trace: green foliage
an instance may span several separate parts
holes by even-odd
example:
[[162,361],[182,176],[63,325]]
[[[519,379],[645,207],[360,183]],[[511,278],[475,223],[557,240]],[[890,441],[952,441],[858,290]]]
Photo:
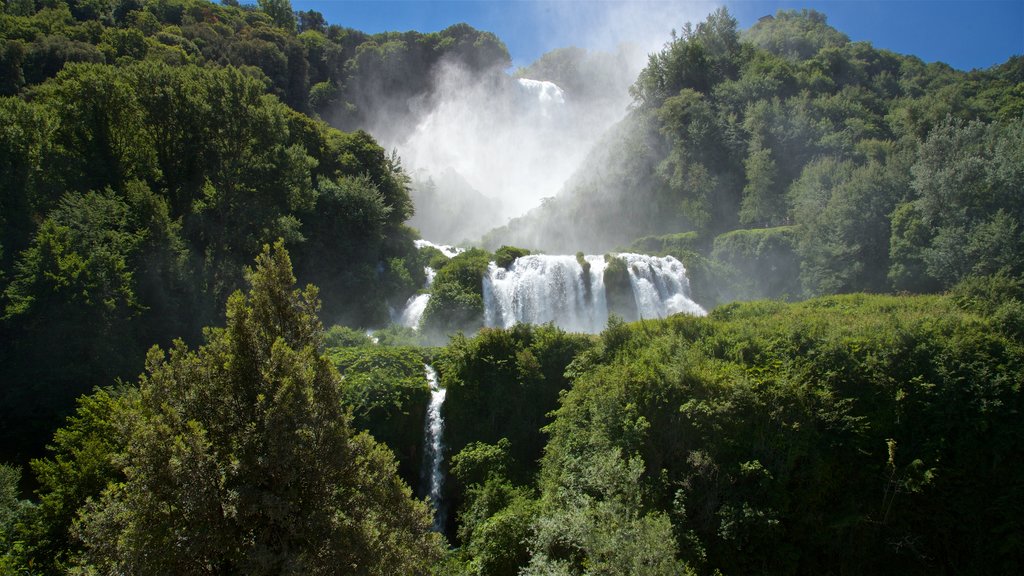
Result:
[[[565,371],[571,360],[592,344],[591,337],[568,334],[552,326],[517,325],[507,330],[484,329],[471,339],[458,335],[437,356],[435,364],[447,393],[443,409],[446,449],[451,454],[458,454],[473,442],[495,444],[508,454],[500,458],[500,468],[486,464],[517,485],[527,485],[542,453],[545,440],[540,430],[550,421],[547,414],[556,407],[560,391],[569,386]],[[455,461],[461,463],[460,474],[470,483],[483,483],[487,477],[481,472],[473,472],[483,466],[469,462],[481,460],[489,463],[492,459],[483,459],[478,445],[473,456],[466,454]],[[450,486],[455,503],[460,503],[466,486]]]
[[606,266],[603,275],[603,280],[606,294],[606,298],[609,314],[617,315],[629,321],[639,319],[639,312],[635,299],[627,265],[625,260],[619,257],[611,255],[605,255]]
[[0,420],[5,458],[23,463],[40,452],[45,439],[72,407],[74,396],[139,372],[146,347],[180,336],[195,342],[203,325],[220,316],[228,295],[243,283],[243,265],[267,242],[282,236],[294,251],[299,278],[320,283],[326,292],[323,316],[332,322],[360,326],[387,321],[389,304],[403,301],[424,282],[411,230],[401,225],[412,209],[398,158],[391,157],[366,133],[343,134],[295,112],[267,93],[262,82],[233,67],[174,67],[150,61],[117,66],[70,64],[55,78],[34,88],[31,103],[18,98],[0,99],[0,116],[12,127],[0,136],[0,214],[3,290],[0,330],[11,345],[0,351],[0,363],[11,384],[2,390],[5,416]]
[[466,487],[465,502],[460,510],[458,536],[463,545],[457,554],[469,565],[465,573],[514,576],[529,559],[527,544],[539,507],[531,490],[521,486],[516,486],[507,478],[514,465],[509,452],[511,445],[507,438],[501,438],[495,445],[473,441],[452,458],[451,474],[459,484]]
[[0,568],[5,568],[6,557],[12,545],[12,537],[17,523],[32,510],[31,503],[19,497],[19,484],[21,476],[21,469],[5,464],[0,464]]
[[294,31],[296,27],[296,18],[292,8],[290,0],[258,0],[259,8],[267,13],[276,25],[288,31]]
[[321,353],[322,339],[316,288],[292,291],[294,280],[288,256],[280,242],[264,249],[254,269],[247,272],[249,293],[235,292],[228,302],[227,327],[206,331],[206,344],[194,352],[178,341],[168,354],[154,347],[147,360],[147,373],[140,381],[139,409],[129,426],[124,458],[125,481],[108,484],[100,497],[85,504],[72,531],[85,544],[83,563],[97,571],[203,573],[206,566],[219,566],[228,571],[265,574],[294,569],[307,573],[332,573],[339,566],[360,566],[368,573],[421,572],[439,556],[439,538],[430,531],[426,506],[410,499],[408,488],[396,477],[392,454],[365,434],[355,434],[342,407],[339,374]]
[[483,279],[492,258],[491,254],[479,249],[470,249],[451,259],[437,272],[431,292],[431,298],[424,312],[421,324],[425,331],[448,334],[458,331],[474,331],[483,325]]
[[961,307],[982,314],[992,314],[1001,306],[1015,301],[1024,301],[1024,280],[1002,271],[990,276],[972,276],[958,283],[950,292],[950,297]]
[[[664,321],[610,327],[601,351],[576,358],[573,385],[561,398],[541,467],[542,508],[531,549],[537,573],[580,573],[601,561],[617,567],[618,573],[643,572],[617,563],[614,553],[647,541],[662,562],[677,556],[701,573],[903,571],[923,574],[953,563],[968,571],[1007,570],[1019,562],[1019,489],[1004,482],[1021,474],[1019,460],[1009,456],[1020,450],[1020,366],[1023,350],[1010,318],[1021,310],[996,318],[965,311],[947,297],[874,297],[859,295],[812,300],[795,305],[766,302],[718,307],[708,318],[674,317]],[[1017,294],[1016,284],[1003,277],[964,292]]]
[[[1024,270],[1021,260],[1021,223],[1024,219],[1024,204],[1018,192],[1024,184],[1024,171],[1020,168],[1024,158],[1024,120],[1019,119],[1003,124],[963,123],[952,119],[931,132],[921,148],[918,160],[912,168],[914,189],[918,194],[913,208],[931,237],[915,238],[914,234],[921,235],[917,228],[906,223],[892,245],[902,248],[898,254],[912,260],[903,267],[928,275],[923,279],[908,274],[905,282],[936,281],[941,287],[949,287],[970,275],[989,275],[1002,270],[1019,276]],[[924,263],[924,270],[913,268],[915,261]]]
[[799,260],[795,252],[795,231],[793,227],[779,227],[775,228],[737,230],[715,237],[711,258],[736,270],[740,274],[733,278],[733,290],[744,290],[742,299],[773,298],[791,299],[800,294],[799,273]]
[[825,15],[813,10],[804,9],[800,11],[779,10],[774,16],[761,20],[742,35],[743,40],[757,47],[793,60],[805,60],[811,58],[825,48],[841,48],[849,42],[848,37],[827,25]]
[[357,430],[366,430],[377,440],[387,445],[398,456],[400,476],[411,486],[417,486],[423,455],[423,428],[430,392],[425,376],[423,353],[413,348],[362,346],[363,347],[327,348],[327,354],[342,376],[341,395],[343,404],[352,409],[353,425]]
[[526,249],[509,246],[502,246],[496,250],[494,255],[496,266],[503,268],[508,268],[517,258],[528,255],[530,254],[530,250]]
[[379,346],[414,347],[423,345],[423,339],[417,330],[412,328],[395,324],[391,324],[386,327],[374,332],[373,337]]
[[76,412],[54,434],[46,457],[31,461],[37,487],[38,504],[17,531],[22,548],[13,556],[24,566],[31,566],[43,574],[63,574],[79,561],[83,551],[81,542],[73,536],[71,530],[78,513],[89,500],[98,498],[108,485],[125,480],[120,461],[126,451],[128,427],[135,417],[139,399],[138,389],[127,386],[101,388],[78,399]]
[[369,346],[374,342],[364,332],[340,325],[335,325],[325,331],[324,336],[325,347],[329,349],[334,348],[347,348]]
[[594,454],[575,463],[578,482],[561,491],[551,502],[545,498],[540,516],[535,523],[536,533],[530,543],[532,557],[523,574],[541,574],[660,575],[693,574],[691,570],[677,559],[677,549],[668,515],[659,512],[645,513],[637,488],[644,467],[639,459],[625,460],[613,450],[602,454]]

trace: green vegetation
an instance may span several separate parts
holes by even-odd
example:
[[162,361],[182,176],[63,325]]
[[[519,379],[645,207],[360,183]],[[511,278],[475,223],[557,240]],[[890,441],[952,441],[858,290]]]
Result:
[[486,274],[489,264],[493,258],[492,254],[480,249],[471,249],[457,255],[442,266],[437,272],[431,292],[431,297],[421,321],[422,330],[437,335],[451,334],[458,331],[474,332],[484,325],[484,312],[482,279]]
[[[705,307],[739,298],[799,298],[836,293],[893,291],[933,292],[948,288],[968,276],[1005,270],[1018,275],[1024,264],[1020,242],[1024,211],[1019,192],[1024,182],[1020,166],[1024,164],[1024,58],[1018,55],[991,69],[965,73],[852,41],[828,25],[822,13],[783,11],[741,33],[725,8],[695,26],[687,25],[651,58],[632,88],[635,109],[596,147],[562,194],[535,211],[487,234],[485,244],[513,243],[554,252],[601,252],[632,244],[635,250],[676,255],[737,286],[719,294],[694,291]],[[764,245],[739,247],[736,230],[756,231],[778,227],[789,229],[785,239],[776,235]],[[706,267],[694,254],[711,261]]]
[[322,15],[314,11],[293,13],[289,0],[260,0],[257,6],[228,2],[218,4],[202,0],[50,0],[37,2],[13,0],[0,10],[0,70],[4,71],[0,95],[13,95],[56,75],[68,62],[88,62],[121,65],[143,60],[177,66],[228,65],[246,70],[272,93],[295,110],[318,114],[339,128],[349,130],[366,125],[377,114],[399,115],[410,113],[408,101],[430,92],[433,69],[443,60],[455,62],[474,72],[505,67],[511,62],[504,44],[493,35],[460,23],[436,33],[423,34],[416,32],[371,34],[326,23]]
[[[530,251],[505,245],[494,254],[475,248],[450,259],[433,248],[415,250],[409,176],[366,132],[340,132],[317,116],[350,128],[429,96],[431,70],[446,58],[478,71],[508,64],[508,52],[494,36],[460,24],[438,33],[367,34],[326,24],[316,11],[294,13],[288,0],[260,0],[257,7],[189,0],[13,0],[0,3],[0,564],[1,574],[446,574],[451,575],[1013,573],[1024,563],[1024,394],[1024,195],[1024,59],[969,74],[851,42],[813,11],[780,13],[741,34],[725,9],[674,36],[633,85],[634,109],[591,156],[565,194],[491,238],[534,225],[568,253],[625,247],[680,257],[703,305],[768,296],[772,301],[720,305],[707,316],[626,322],[637,314],[625,260],[609,255],[603,277],[612,318],[601,336],[570,334],[550,325],[483,330],[483,278],[492,259],[505,266]],[[423,363],[437,367],[445,401],[445,499],[453,509],[444,532],[456,546],[446,553],[424,502],[411,498],[423,458],[423,423],[430,396]],[[572,85],[611,56],[567,50],[551,53],[523,73]],[[424,265],[437,271],[420,332],[394,325],[367,335],[424,285]]]
[[738,299],[752,299],[758,297],[792,299],[800,294],[800,261],[795,251],[796,231],[791,225],[773,228],[735,230],[718,236],[714,240],[711,259],[739,272],[730,289],[737,292]]
[[603,274],[603,279],[606,295],[607,305],[609,313],[631,321],[639,319],[639,314],[626,261],[622,258],[611,255],[605,255],[606,267]]
[[[471,339],[457,334],[437,356],[435,364],[447,393],[443,411],[447,452],[458,456],[465,447],[482,443],[500,446],[504,452],[500,479],[528,486],[544,448],[543,427],[550,422],[549,413],[556,408],[560,392],[570,385],[565,371],[576,356],[591,346],[592,337],[567,333],[552,326],[517,325],[509,330],[484,329]],[[486,482],[489,473],[480,472],[465,480],[465,484],[448,483],[449,499],[458,507],[470,486]]]
[[519,257],[529,255],[530,251],[525,249],[509,246],[502,246],[495,251],[495,262],[498,267],[507,268]]
[[[324,321],[359,327],[379,325],[424,283],[423,262],[411,243],[417,233],[403,225],[412,213],[407,178],[396,155],[388,155],[366,132],[342,133],[307,115],[307,85],[328,81],[341,87],[337,106],[350,112],[352,122],[364,112],[348,106],[384,72],[366,61],[383,43],[397,49],[409,42],[417,49],[403,57],[415,74],[403,73],[405,94],[420,93],[437,59],[450,56],[482,67],[503,59],[504,48],[493,37],[460,25],[431,35],[370,36],[326,24],[314,13],[292,14],[289,2],[261,2],[260,8],[216,5],[199,0],[163,0],[150,2],[7,2],[0,10],[0,49],[7,82],[0,108],[0,296],[0,358],[5,385],[0,391],[0,460],[24,464],[42,453],[43,444],[82,393],[139,374],[147,347],[180,337],[189,343],[199,342],[202,327],[222,320],[227,295],[243,285],[243,269],[264,244],[283,237],[294,259],[297,277],[322,288]],[[358,51],[366,66],[353,64]]]
[[526,573],[607,574],[888,572],[931,573],[952,566],[969,573],[1012,571],[1020,561],[1022,491],[1016,481],[1024,472],[1017,454],[1022,448],[1020,372],[1024,366],[1020,283],[999,276],[960,287],[954,297],[835,296],[794,304],[764,302],[723,306],[704,318],[680,316],[661,321],[611,325],[597,345],[581,351],[567,369],[570,387],[561,395],[535,482],[511,481],[508,443],[474,444],[454,458],[453,471],[468,488],[459,528],[465,546],[453,554],[453,574],[509,574],[515,570],[479,568],[500,559],[487,544],[525,538],[526,547],[506,547]]
[[373,437],[393,450],[398,460],[400,476],[412,487],[418,486],[423,454],[423,425],[430,394],[424,371],[425,358],[421,349],[364,345],[360,347],[338,348],[327,348],[327,355],[342,376],[341,391],[342,403],[352,409],[353,425],[357,430],[367,430]]

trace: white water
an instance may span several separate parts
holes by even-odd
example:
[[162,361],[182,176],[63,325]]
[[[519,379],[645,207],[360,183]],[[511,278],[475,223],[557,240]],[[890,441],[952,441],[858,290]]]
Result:
[[425,440],[424,447],[424,467],[422,475],[429,499],[435,511],[434,515],[433,530],[442,532],[446,521],[446,511],[443,505],[442,492],[444,478],[442,469],[443,457],[443,438],[444,424],[441,410],[446,394],[446,390],[438,385],[436,372],[431,366],[424,364],[425,372],[431,391],[431,397],[426,416],[424,427]]
[[[418,329],[420,321],[429,301],[430,297],[429,293],[412,295],[407,301],[398,319],[398,323],[409,328]],[[424,267],[426,279],[424,289],[431,289],[436,273],[431,267]]]
[[[452,258],[461,253],[464,252],[464,249],[448,245],[436,244],[427,240],[422,239],[414,240],[414,245],[417,249],[421,249],[425,247],[432,247],[442,252],[447,258]],[[432,282],[432,277],[430,279]]]
[[430,299],[430,294],[418,294],[409,298],[399,318],[399,324],[408,328],[418,329],[420,321]]
[[[569,331],[598,333],[606,326],[609,314],[603,276],[606,264],[603,256],[585,256],[585,261],[591,265],[588,276],[575,256],[531,255],[517,259],[506,270],[492,263],[483,281],[485,313],[485,325],[491,327],[509,327],[517,323],[541,324],[550,322]],[[689,297],[689,284],[683,264],[673,257],[656,257],[629,253],[617,255],[626,261],[634,298],[639,316],[644,319],[663,318],[675,313],[706,314],[704,310]]]
[[542,117],[549,118],[563,106],[565,105],[565,98],[563,90],[553,82],[536,80],[524,78],[519,78],[518,83],[529,106],[532,102],[534,106],[538,106]]
[[542,324],[552,322],[568,331],[596,333],[602,330],[607,323],[608,313],[603,278],[606,265],[603,256],[585,256],[586,261],[590,264],[589,291],[583,268],[574,256],[529,255],[519,258],[506,269],[491,263],[483,282],[485,325],[491,327],[510,327],[517,323]]
[[703,316],[707,312],[689,297],[689,284],[684,265],[674,257],[654,257],[638,254],[625,253],[617,255],[627,262],[631,284],[639,313],[641,318],[664,318],[675,313],[684,313]]
[[[604,256],[588,255],[583,258],[589,265],[589,274],[584,274],[584,268],[574,255],[529,255],[516,259],[506,270],[491,262],[483,280],[484,326],[508,328],[518,323],[542,324],[552,323],[570,332],[598,333],[606,327],[609,314],[604,278],[606,263]],[[677,312],[703,316],[707,312],[691,299],[689,284],[683,264],[673,257],[657,257],[628,253],[616,255],[626,262],[637,312],[642,319],[664,318]],[[398,319],[400,324],[416,329],[429,302],[430,294],[420,294],[410,297]],[[426,289],[432,286],[435,272],[428,267]],[[462,250],[418,241],[441,249]]]

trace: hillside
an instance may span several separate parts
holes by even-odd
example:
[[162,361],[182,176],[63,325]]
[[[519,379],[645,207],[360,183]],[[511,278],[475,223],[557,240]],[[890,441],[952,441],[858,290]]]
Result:
[[[929,292],[950,287],[964,277],[1004,269],[1015,275],[1024,271],[1021,242],[1024,208],[1019,191],[1024,183],[1024,60],[1019,55],[994,68],[966,73],[854,42],[827,24],[821,13],[783,11],[742,32],[728,13],[720,10],[695,26],[687,26],[654,55],[632,87],[633,111],[605,137],[556,198],[484,237],[485,246],[515,245],[552,252],[602,252],[621,247],[677,254],[696,267],[720,268],[721,281],[735,286],[716,300],[757,297],[797,297],[846,292],[903,290]],[[735,242],[738,230],[744,230],[745,242]]]

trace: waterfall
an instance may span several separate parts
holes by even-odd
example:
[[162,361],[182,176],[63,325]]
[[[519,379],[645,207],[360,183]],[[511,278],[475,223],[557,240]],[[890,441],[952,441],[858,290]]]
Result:
[[[421,318],[429,302],[430,296],[428,292],[423,294],[415,294],[408,299],[398,319],[398,323],[404,326],[417,329]],[[426,279],[424,289],[429,290],[432,286],[436,272],[430,267],[424,267]]]
[[442,465],[444,457],[443,452],[443,438],[444,424],[441,410],[446,394],[446,390],[438,385],[436,371],[430,366],[425,364],[424,368],[431,392],[431,397],[426,415],[424,427],[424,464],[421,476],[425,490],[434,509],[434,515],[433,530],[438,531],[443,531],[446,521],[446,511],[442,500],[443,476]]
[[[609,306],[604,279],[607,264],[604,256],[584,256],[581,260],[574,256],[530,255],[516,259],[507,269],[491,263],[483,282],[485,325],[491,327],[509,327],[517,323],[543,324],[551,322],[568,331],[598,333],[607,325]],[[615,255],[626,264],[636,313],[639,318],[663,318],[679,312],[700,315],[707,313],[689,297],[689,284],[683,264],[673,257],[656,257],[627,253]]]
[[542,324],[552,322],[569,331],[597,333],[607,324],[608,312],[603,281],[605,262],[602,256],[586,256],[584,261],[589,264],[589,274],[585,275],[583,267],[575,256],[530,255],[519,258],[506,269],[491,263],[483,282],[485,325],[491,327],[510,327],[517,323]]
[[564,93],[560,87],[549,81],[542,81],[524,78],[519,78],[518,84],[525,98],[526,110],[539,109],[542,118],[548,118],[561,107],[565,105]]
[[685,313],[693,315],[706,315],[705,310],[689,298],[689,284],[684,265],[674,257],[654,257],[638,254],[624,253],[617,255],[626,262],[629,275],[640,318],[648,319],[663,318],[676,313]]
[[448,245],[436,244],[427,240],[422,239],[414,240],[414,245],[417,249],[421,249],[425,247],[429,247],[437,249],[448,258],[452,258],[461,253],[464,252],[464,249]]
[[400,315],[398,323],[409,328],[418,329],[420,320],[429,302],[430,294],[417,294],[408,299],[403,310]]

